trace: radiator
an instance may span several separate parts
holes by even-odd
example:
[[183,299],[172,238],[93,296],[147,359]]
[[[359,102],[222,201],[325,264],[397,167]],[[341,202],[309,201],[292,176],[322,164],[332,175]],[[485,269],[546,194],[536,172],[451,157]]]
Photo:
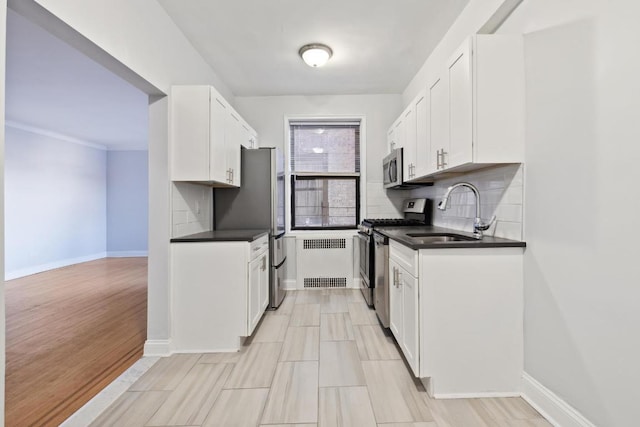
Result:
[[297,237],[296,242],[296,273],[297,287],[301,289],[306,288],[345,288],[353,283],[353,241],[352,237],[344,238],[309,238]]

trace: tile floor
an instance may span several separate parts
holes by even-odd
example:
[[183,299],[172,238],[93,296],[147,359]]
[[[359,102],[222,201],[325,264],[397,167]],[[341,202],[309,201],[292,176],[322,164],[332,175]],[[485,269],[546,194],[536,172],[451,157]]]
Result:
[[202,354],[179,354],[159,361],[93,422],[93,426],[282,426],[466,427],[480,426],[493,427],[528,427],[551,426],[544,418],[520,398],[434,400],[429,398],[422,385],[411,376],[392,337],[381,328],[374,312],[367,307],[359,291],[346,289],[290,291],[278,311],[268,311],[254,334],[238,353]]

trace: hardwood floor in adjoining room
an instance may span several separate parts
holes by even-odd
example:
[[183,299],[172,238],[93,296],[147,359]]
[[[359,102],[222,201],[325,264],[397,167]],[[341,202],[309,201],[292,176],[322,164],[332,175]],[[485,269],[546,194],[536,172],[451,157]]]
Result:
[[147,258],[106,258],[49,271],[5,282],[6,318],[6,356],[5,423],[6,427],[21,426],[57,426],[110,383],[142,356],[146,333],[147,311]]
[[412,377],[393,338],[378,323],[374,311],[368,308],[358,289],[328,289],[289,292],[279,310],[267,312],[255,332],[238,353],[210,354],[178,354],[160,360],[93,422],[92,426],[161,426],[316,427],[320,426],[393,427],[438,427],[551,426],[544,418],[520,398],[434,400],[430,398],[420,383]]

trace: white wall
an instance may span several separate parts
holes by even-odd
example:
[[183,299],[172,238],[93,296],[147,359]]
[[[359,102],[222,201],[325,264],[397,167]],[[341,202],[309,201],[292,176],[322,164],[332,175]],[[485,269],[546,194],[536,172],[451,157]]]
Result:
[[106,151],[7,126],[6,131],[5,183],[5,277],[10,279],[76,263],[104,257],[106,248]]
[[449,186],[462,181],[468,182],[476,186],[480,194],[481,204],[481,217],[487,221],[495,214],[496,218],[494,224],[483,234],[510,239],[523,240],[523,165],[505,165],[467,173],[463,176],[450,177],[439,181],[432,186],[411,190],[408,197],[425,197],[433,200],[432,223],[437,226],[469,232],[473,232],[473,224],[475,217],[475,197],[470,190],[463,188],[456,189],[450,196],[447,210],[443,211],[437,209],[437,205],[442,199]]
[[[636,184],[640,179],[637,163],[640,158],[640,128],[636,125],[640,112],[640,57],[636,54],[640,41],[637,19],[640,14],[640,3],[630,0],[525,0],[496,32],[525,34],[526,80],[526,152],[524,170],[524,222],[523,236],[528,246],[525,253],[525,372],[533,380],[525,379],[525,392],[535,392],[536,403],[561,425],[632,426],[638,423],[640,408],[637,404],[637,385],[640,381],[640,342],[637,338],[640,321],[640,271],[636,266],[640,252],[629,234],[622,231],[634,227],[640,204]],[[490,1],[472,0],[403,93],[404,106],[429,82],[430,75],[467,36],[482,30],[499,10],[518,1]],[[507,191],[513,223],[517,224],[519,194],[512,192],[512,183]],[[438,196],[446,182],[442,181],[433,189],[415,190],[411,193]],[[492,180],[482,172],[475,176],[467,175],[454,180],[476,179],[479,184]],[[463,219],[465,206],[458,206]],[[436,224],[447,219],[436,216]]]
[[172,195],[172,238],[180,237],[205,231],[212,230],[212,223],[213,195],[212,188],[207,186],[185,182],[174,182],[171,187]]
[[[35,0],[36,3],[40,5],[94,43],[104,51],[147,81],[167,94],[170,86],[177,84],[211,84],[233,105],[234,99],[233,94],[190,43],[161,6],[154,0],[94,0],[90,2],[80,2],[73,0]],[[17,0],[21,2],[30,2],[34,0]]]
[[640,149],[640,83],[639,27],[640,3],[630,0],[526,0],[499,31],[506,33],[525,32],[527,119],[525,185],[525,234],[528,246],[525,255],[525,371],[597,425],[610,427],[639,425],[640,413],[638,386],[640,382],[640,271],[638,264],[640,251],[634,234],[640,210],[639,171]]
[[[361,168],[366,172],[366,181],[363,185],[367,202],[363,215],[388,216],[399,216],[398,209],[403,192],[386,192],[396,201],[394,205],[382,188],[382,159],[387,153],[387,130],[401,110],[401,95],[336,95],[332,96],[278,96],[256,97],[236,97],[236,109],[259,134],[259,142],[261,146],[274,146],[288,151],[288,143],[285,139],[285,116],[364,116],[366,120],[366,135],[365,146],[366,167]],[[291,281],[296,279],[295,260],[295,237],[287,238],[287,261],[286,280]]]
[[148,247],[148,151],[137,150],[131,151],[107,151],[107,256],[147,256]]

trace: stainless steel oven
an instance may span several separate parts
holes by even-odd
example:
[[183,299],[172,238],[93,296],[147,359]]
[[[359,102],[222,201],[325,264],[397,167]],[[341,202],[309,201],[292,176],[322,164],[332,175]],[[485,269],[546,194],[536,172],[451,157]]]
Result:
[[387,227],[402,227],[427,225],[431,223],[431,217],[432,205],[430,199],[405,199],[403,207],[404,218],[368,219],[364,219],[358,227],[359,261],[362,293],[369,306],[374,306],[380,321],[385,327],[389,327],[389,297],[388,274],[388,238],[379,233]]

